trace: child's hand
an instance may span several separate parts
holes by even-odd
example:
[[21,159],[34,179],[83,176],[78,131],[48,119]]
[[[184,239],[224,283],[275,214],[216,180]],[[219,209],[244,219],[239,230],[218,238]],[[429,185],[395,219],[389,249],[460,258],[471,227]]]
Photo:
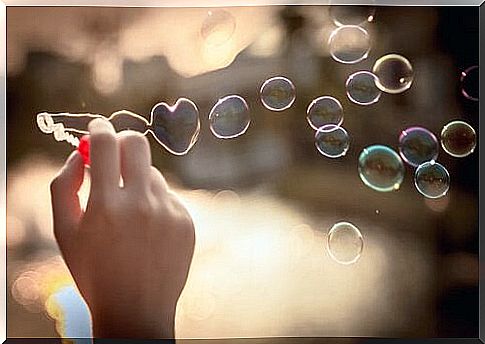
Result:
[[[83,181],[84,168],[82,158],[77,151],[72,154],[59,174],[52,182],[51,188],[55,236],[68,266],[81,293],[91,310],[94,337],[112,337],[173,338],[176,303],[185,284],[193,253],[195,238],[192,220],[185,208],[168,188],[162,174],[152,166],[149,144],[145,137],[135,132],[123,132],[117,135],[108,120],[95,119],[90,124],[91,189],[86,211],[81,210],[77,193]],[[120,188],[120,175],[124,185]]]

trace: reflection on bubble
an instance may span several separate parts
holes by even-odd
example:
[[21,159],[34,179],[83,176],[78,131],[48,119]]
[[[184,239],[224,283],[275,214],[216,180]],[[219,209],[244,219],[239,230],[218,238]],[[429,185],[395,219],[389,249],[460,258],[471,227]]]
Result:
[[476,134],[474,129],[467,123],[463,121],[453,121],[444,126],[441,132],[441,143],[444,150],[450,155],[454,157],[465,157],[471,154],[474,150],[476,146]]
[[238,137],[246,132],[250,124],[251,119],[250,118],[249,108],[244,98],[237,95],[231,95],[220,99],[218,101],[213,107],[210,112],[209,115],[210,128],[212,132],[216,137],[226,139]]
[[346,92],[349,99],[353,102],[360,105],[368,105],[376,103],[380,98],[381,94],[381,90],[376,86],[377,78],[373,73],[365,71],[359,71],[349,76],[346,82]]
[[357,63],[367,58],[370,50],[370,44],[371,44],[369,35],[366,30],[358,26],[352,25],[346,25],[338,28],[332,32],[328,41],[330,53],[333,59],[340,63],[349,64]]
[[416,170],[414,179],[417,190],[423,195],[428,198],[439,198],[443,196],[448,192],[450,184],[450,177],[448,172],[446,168],[442,165],[434,161],[430,161],[422,164]]
[[467,69],[461,73],[461,79],[460,77],[461,85],[461,91],[463,95],[468,99],[475,101],[479,101],[479,66],[472,66]]
[[195,104],[191,100],[184,98],[179,98],[174,106],[170,106],[163,102],[156,104],[151,111],[151,118],[150,129],[157,141],[168,151],[175,155],[183,155],[189,152],[189,151],[197,141],[200,130],[199,112]]
[[341,264],[349,265],[358,261],[363,251],[364,243],[362,235],[358,228],[352,224],[347,222],[340,222],[335,224],[334,224],[328,233],[327,240],[327,249],[332,259]]
[[373,67],[373,72],[377,77],[377,87],[384,92],[394,94],[402,93],[411,87],[414,77],[414,72],[411,63],[403,56],[396,54],[390,54],[380,57],[375,63]]
[[330,6],[329,10],[329,14],[332,20],[337,26],[350,25],[361,25],[365,23],[372,22],[375,17],[375,7],[369,6],[340,6],[334,5],[336,6]]
[[359,175],[364,184],[377,191],[383,192],[387,192],[399,189],[404,177],[404,173],[405,171],[403,163],[399,155],[392,149],[386,146],[380,145],[374,145],[363,149],[359,157],[358,167]]
[[402,131],[399,140],[399,152],[404,161],[410,165],[416,167],[425,162],[438,159],[439,146],[438,141],[435,135],[427,129],[420,127],[411,127]]
[[307,109],[307,120],[309,124],[313,129],[317,130],[321,127],[327,125],[333,124],[338,126],[342,124],[343,120],[343,109],[341,103],[335,98],[328,96],[323,96],[313,100],[310,104]]
[[336,158],[344,156],[347,152],[349,148],[350,143],[350,139],[348,134],[346,130],[340,126],[332,125],[327,125],[318,129],[315,136],[315,145],[319,152],[323,155],[330,158]]
[[272,111],[282,111],[291,107],[294,102],[296,98],[296,91],[295,87],[292,82],[288,79],[284,77],[274,77],[265,81],[262,85],[260,91],[260,98],[264,106],[268,109]]
[[227,42],[232,36],[235,30],[236,24],[235,18],[228,12],[219,8],[218,10],[209,11],[202,25],[200,33],[206,44],[212,46],[216,46],[221,45]]

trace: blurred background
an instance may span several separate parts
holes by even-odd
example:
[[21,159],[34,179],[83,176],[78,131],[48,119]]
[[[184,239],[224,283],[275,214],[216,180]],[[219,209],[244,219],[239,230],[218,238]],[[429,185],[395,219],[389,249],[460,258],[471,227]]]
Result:
[[[7,269],[8,337],[89,337],[89,315],[63,262],[52,235],[49,184],[73,147],[39,131],[34,120],[38,111],[110,114],[124,108],[148,118],[153,105],[161,101],[173,103],[180,97],[191,98],[201,111],[201,131],[198,142],[186,156],[173,156],[150,137],[154,165],[162,171],[186,204],[196,224],[197,244],[189,279],[178,306],[175,332],[179,338],[294,336],[478,337],[478,151],[465,158],[451,158],[441,149],[438,159],[451,173],[451,191],[438,201],[422,198],[413,185],[413,169],[407,166],[405,180],[397,192],[380,193],[365,186],[357,173],[357,159],[364,146],[381,143],[397,149],[400,131],[419,124],[437,134],[452,119],[463,119],[478,129],[478,104],[461,96],[460,73],[478,62],[478,7],[377,7],[372,18],[363,25],[371,36],[371,50],[366,60],[346,66],[329,57],[328,37],[337,26],[329,15],[329,6],[265,6],[218,8],[163,8],[13,7],[7,8]],[[388,53],[398,53],[410,59],[416,77],[410,90],[398,95],[383,94],[378,103],[361,107],[347,100],[344,80],[358,70],[371,70],[375,60]],[[346,157],[330,160],[315,149],[313,129],[306,123],[306,108],[314,98],[328,94],[342,101],[345,127],[351,135],[351,145]],[[247,133],[233,140],[218,140],[210,131],[207,115],[218,99],[229,94],[242,95],[249,104],[252,120]],[[353,265],[337,264],[326,251],[327,231],[338,221],[348,221],[359,227],[365,243],[361,258]],[[293,80],[297,91],[296,104],[281,113],[264,109],[259,98],[260,85],[269,77],[281,75]],[[224,11],[223,19],[207,22],[209,11]],[[217,40],[227,35],[221,44],[208,44],[208,35]],[[80,196],[87,199],[89,175]]]

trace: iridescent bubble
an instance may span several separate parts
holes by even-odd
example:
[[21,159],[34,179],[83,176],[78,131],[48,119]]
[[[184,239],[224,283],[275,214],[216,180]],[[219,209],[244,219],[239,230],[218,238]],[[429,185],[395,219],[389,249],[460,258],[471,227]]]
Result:
[[417,168],[414,179],[417,190],[423,195],[428,198],[439,198],[444,196],[448,192],[450,185],[450,177],[448,172],[446,168],[442,165],[434,161],[430,161],[422,164]]
[[321,127],[331,124],[338,126],[342,124],[344,118],[342,105],[337,99],[330,96],[323,96],[313,100],[309,105],[307,109],[307,120],[309,124],[313,129],[317,130]]
[[264,106],[268,109],[272,111],[282,111],[292,106],[296,98],[296,91],[295,87],[292,82],[288,79],[284,77],[278,76],[280,77],[274,77],[267,80],[262,84],[260,91],[260,98]]
[[444,150],[450,155],[454,157],[465,157],[471,154],[474,150],[476,146],[476,134],[474,129],[467,122],[456,120],[458,121],[453,121],[444,126],[441,132],[441,144]]
[[344,156],[347,152],[349,148],[350,144],[350,139],[348,134],[346,130],[340,126],[332,125],[327,125],[318,129],[315,136],[315,145],[319,152],[323,155],[330,158],[336,158]]
[[332,32],[328,41],[330,54],[331,54],[332,58],[338,62],[346,64],[352,64],[357,63],[367,58],[369,53],[371,44],[369,35],[367,31],[361,27],[353,25],[346,25],[338,28]]
[[420,127],[411,127],[402,131],[399,140],[399,152],[404,161],[410,165],[416,167],[425,162],[438,159],[439,146],[438,141],[435,135],[427,129]]
[[214,10],[208,11],[207,17],[205,19],[202,24],[200,32],[202,37],[207,45],[214,46],[222,45],[228,41],[232,36],[235,30],[236,24],[235,18],[228,12],[219,8],[218,10]]
[[353,102],[360,105],[370,105],[376,103],[380,98],[382,92],[376,85],[377,81],[377,77],[373,73],[366,71],[359,71],[349,76],[346,82],[346,90],[348,98]]
[[392,149],[386,146],[380,145],[374,145],[363,149],[359,157],[358,166],[359,175],[364,184],[377,191],[383,192],[387,192],[399,189],[404,177],[405,169],[402,161],[399,155]]
[[218,101],[213,107],[210,112],[209,115],[210,128],[212,132],[216,137],[226,139],[238,137],[246,132],[251,121],[250,116],[249,108],[244,98],[237,95],[232,95],[219,99]]
[[467,69],[461,73],[461,79],[460,77],[461,85],[461,91],[463,95],[468,99],[475,101],[479,101],[479,66],[472,66]]
[[375,63],[373,67],[373,72],[377,77],[377,87],[384,92],[394,94],[402,93],[411,87],[414,77],[414,72],[411,63],[403,56],[396,54],[390,54],[380,57]]
[[347,6],[349,5],[341,6],[336,5],[330,6],[329,13],[330,17],[337,26],[350,25],[361,25],[365,23],[372,22],[375,17],[375,7],[369,6]]
[[361,233],[357,227],[348,222],[340,222],[333,225],[329,231],[327,237],[327,249],[332,259],[338,263],[348,265],[352,264],[358,261],[363,251],[364,241]]

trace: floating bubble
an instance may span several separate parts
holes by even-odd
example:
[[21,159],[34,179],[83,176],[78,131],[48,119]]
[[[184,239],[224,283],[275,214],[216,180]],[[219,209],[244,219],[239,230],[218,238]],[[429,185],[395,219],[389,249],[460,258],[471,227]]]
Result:
[[333,225],[329,231],[327,237],[327,249],[332,259],[341,264],[349,265],[358,261],[363,251],[364,243],[362,235],[358,228],[349,222],[340,222]]
[[267,80],[262,84],[260,91],[260,98],[264,106],[268,109],[272,111],[282,111],[292,106],[296,98],[296,91],[295,87],[292,82],[288,79],[284,77],[278,76],[280,77],[274,77]]
[[202,37],[207,45],[214,46],[218,46],[223,44],[227,42],[232,37],[235,30],[236,24],[235,18],[228,12],[224,10],[214,10],[208,12],[207,16],[203,22],[201,28],[200,32]]
[[237,95],[231,95],[220,99],[218,101],[211,110],[209,114],[210,128],[214,135],[219,138],[228,139],[238,137],[246,132],[250,124],[250,115],[249,108],[244,98]]
[[443,197],[448,192],[450,185],[450,177],[448,172],[446,168],[442,165],[434,161],[430,161],[422,164],[416,170],[414,179],[417,190],[423,195],[428,198],[432,198],[433,199]]
[[461,85],[461,91],[463,95],[468,99],[475,101],[479,101],[479,66],[472,66],[467,69],[461,73],[461,79],[460,77]]
[[441,132],[441,144],[444,150],[450,155],[454,157],[465,157],[471,154],[474,150],[476,146],[476,134],[474,129],[467,122],[456,120],[458,121],[453,121],[444,126]]
[[392,149],[386,146],[380,145],[374,145],[363,149],[359,157],[358,166],[359,175],[364,184],[377,191],[383,192],[387,192],[399,189],[400,186],[403,180],[405,171],[403,163],[399,155]]
[[368,32],[364,29],[355,25],[346,25],[338,28],[332,32],[328,41],[330,54],[331,54],[332,58],[338,62],[346,64],[352,64],[357,63],[365,59],[369,54],[371,42]]
[[359,71],[349,76],[346,82],[346,92],[349,99],[353,102],[360,105],[370,105],[375,103],[379,101],[382,92],[376,85],[377,81],[377,77],[373,73],[366,71]]
[[307,109],[307,120],[309,124],[313,129],[317,130],[321,127],[327,125],[333,124],[338,126],[342,124],[344,118],[342,105],[337,99],[330,96],[323,96],[313,100],[310,104]]
[[350,144],[350,139],[348,134],[346,130],[340,126],[332,125],[327,125],[318,129],[315,136],[315,145],[319,152],[323,155],[330,158],[336,158],[344,156],[347,152],[349,148]]
[[361,25],[365,23],[372,22],[375,17],[375,7],[369,6],[338,6],[330,6],[329,13],[332,20],[337,26],[350,25]]
[[411,87],[414,77],[414,72],[411,63],[403,56],[396,54],[390,54],[380,57],[375,63],[373,67],[373,72],[377,77],[377,87],[384,92],[394,94],[402,93]]
[[435,135],[427,129],[420,127],[411,127],[402,131],[399,140],[399,152],[404,161],[410,165],[416,167],[425,162],[437,159],[439,150],[439,144]]

